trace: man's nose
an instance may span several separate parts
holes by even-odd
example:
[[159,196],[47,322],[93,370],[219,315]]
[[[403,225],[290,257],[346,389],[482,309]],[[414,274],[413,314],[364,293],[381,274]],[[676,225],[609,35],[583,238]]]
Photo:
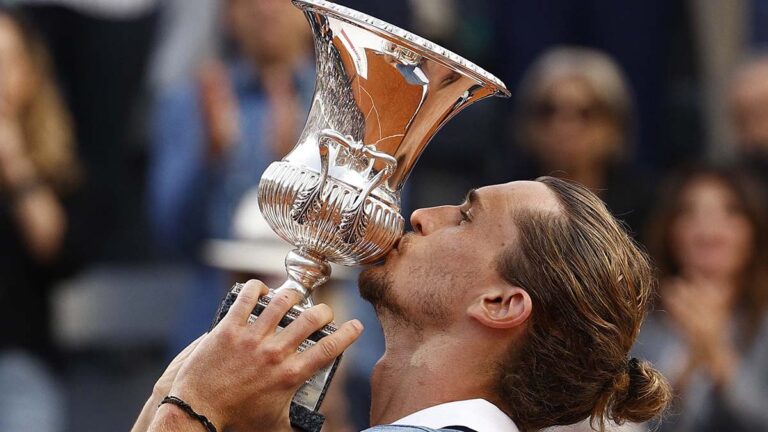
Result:
[[413,212],[410,219],[413,230],[420,235],[428,235],[444,226],[450,222],[450,212],[452,208],[451,206],[442,206],[440,207],[436,207],[420,209]]

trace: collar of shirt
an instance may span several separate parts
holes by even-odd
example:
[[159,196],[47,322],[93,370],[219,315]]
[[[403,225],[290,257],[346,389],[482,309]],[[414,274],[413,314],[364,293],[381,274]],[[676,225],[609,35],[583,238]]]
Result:
[[395,425],[401,425],[422,426],[435,429],[439,429],[449,426],[463,426],[473,429],[478,432],[519,432],[515,424],[506,414],[493,404],[483,399],[474,399],[446,403],[427,408],[407,416],[393,423]]

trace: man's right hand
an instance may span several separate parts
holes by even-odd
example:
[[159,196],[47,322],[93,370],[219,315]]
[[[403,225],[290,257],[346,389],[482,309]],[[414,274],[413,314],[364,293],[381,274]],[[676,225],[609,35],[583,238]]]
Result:
[[[248,325],[248,319],[260,296],[267,294],[268,290],[263,283],[253,280],[245,285],[227,314],[208,336],[204,337],[184,363],[172,385],[170,394],[187,402],[196,412],[209,418],[219,431],[231,428],[240,431],[291,431],[288,414],[291,398],[301,385],[316,372],[331,362],[352,344],[362,332],[362,325],[356,320],[346,322],[333,334],[323,338],[311,348],[301,353],[297,352],[299,345],[310,335],[332,321],[333,315],[330,307],[321,304],[308,309],[282,331],[276,332],[278,323],[291,307],[299,301],[299,296],[292,292],[276,294],[256,321]],[[173,430],[161,425],[163,419],[156,418],[149,430]],[[166,411],[160,409],[158,416]]]

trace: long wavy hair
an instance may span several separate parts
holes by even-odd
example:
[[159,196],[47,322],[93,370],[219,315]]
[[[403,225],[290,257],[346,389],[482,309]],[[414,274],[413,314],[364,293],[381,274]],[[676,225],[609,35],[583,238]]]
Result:
[[80,169],[74,152],[72,119],[62,100],[53,75],[50,57],[42,38],[21,12],[15,8],[0,6],[0,17],[8,18],[17,32],[31,70],[28,79],[32,80],[31,93],[21,108],[20,118],[23,137],[27,152],[39,175],[57,190],[69,190],[80,181]]
[[581,185],[550,177],[538,178],[558,197],[562,210],[556,214],[528,211],[513,215],[518,231],[518,241],[499,256],[496,269],[506,281],[527,291],[534,307],[522,343],[510,350],[508,361],[500,364],[497,393],[503,408],[523,432],[533,431],[552,426],[573,424],[589,417],[594,430],[605,431],[607,421],[640,423],[661,415],[671,398],[670,388],[665,378],[648,362],[629,358],[628,354],[639,332],[656,285],[649,259],[595,195]]

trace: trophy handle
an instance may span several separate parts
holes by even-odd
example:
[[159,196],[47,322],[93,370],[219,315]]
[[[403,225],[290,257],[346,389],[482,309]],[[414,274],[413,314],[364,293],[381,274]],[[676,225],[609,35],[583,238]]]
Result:
[[326,140],[321,139],[318,141],[321,164],[321,170],[317,180],[314,184],[305,187],[298,193],[291,210],[291,218],[301,226],[308,221],[315,218],[322,208],[322,200],[319,199],[327,178],[329,165],[328,156],[329,150]]
[[329,152],[328,141],[332,141],[344,147],[354,155],[367,157],[370,170],[377,160],[384,163],[384,168],[375,175],[355,198],[347,209],[343,209],[339,230],[337,234],[345,243],[352,244],[365,234],[368,222],[364,209],[365,201],[373,190],[389,178],[394,172],[397,165],[396,159],[389,154],[375,150],[370,146],[362,144],[331,129],[324,129],[318,133],[318,146],[321,164],[321,170],[316,182],[304,188],[298,193],[291,210],[291,218],[301,225],[317,217],[322,207],[321,195],[328,176],[329,160]]
[[368,158],[368,166],[370,170],[377,160],[385,164],[384,168],[375,175],[355,198],[348,208],[342,211],[341,221],[337,234],[346,244],[352,244],[365,234],[368,223],[368,218],[364,213],[365,202],[372,190],[379,186],[393,174],[397,165],[396,159],[387,153],[376,151],[373,147],[354,141],[350,137],[346,137],[331,129],[325,129],[319,132],[319,140],[321,147],[326,149],[326,159],[327,157],[327,141],[331,140],[344,147],[354,154],[363,156]]

